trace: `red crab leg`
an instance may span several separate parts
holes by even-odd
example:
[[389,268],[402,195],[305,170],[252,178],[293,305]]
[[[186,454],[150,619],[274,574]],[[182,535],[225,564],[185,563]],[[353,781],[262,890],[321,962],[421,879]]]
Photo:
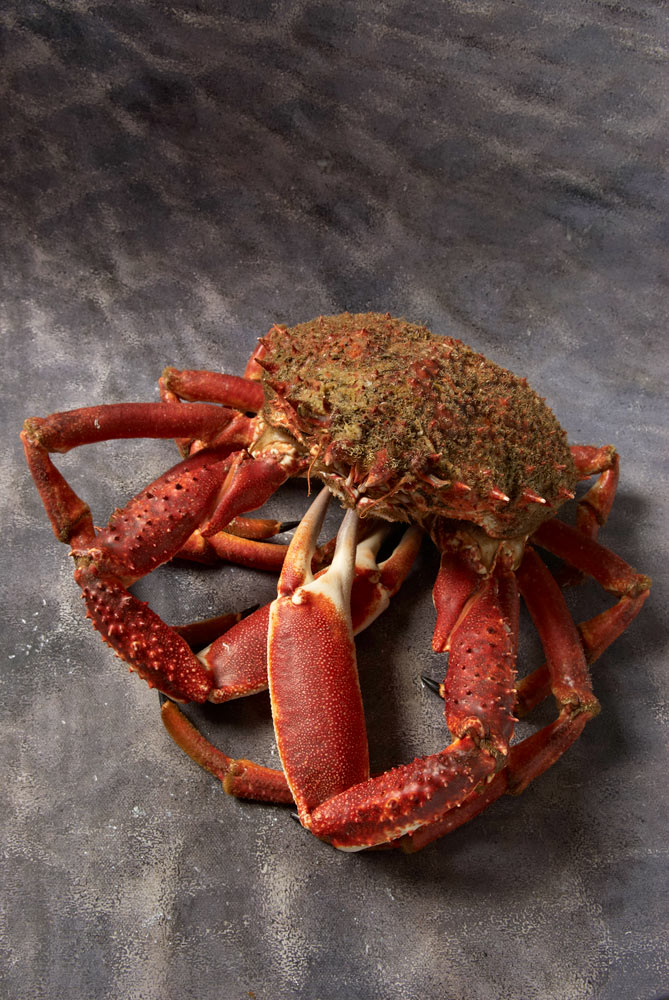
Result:
[[[89,616],[105,640],[147,681],[174,697],[205,701],[212,685],[204,665],[191,653],[187,643],[144,604],[128,593],[127,586],[174,556],[198,527],[214,512],[228,485],[224,471],[231,465],[227,454],[238,447],[237,442],[193,454],[145,489],[121,511],[114,512],[107,528],[95,535],[88,507],[74,492],[50,460],[48,451],[66,451],[77,445],[143,431],[153,437],[173,436],[177,429],[220,438],[231,421],[229,413],[219,408],[196,404],[176,408],[160,404],[124,404],[108,407],[95,407],[26,422],[23,437],[28,462],[57,536],[72,543],[77,567],[75,577],[84,592]],[[256,494],[251,490],[250,507]]]
[[[580,479],[585,479],[597,473],[598,477],[594,484],[578,502],[576,513],[576,523],[578,530],[591,539],[596,539],[600,528],[606,523],[614,501],[619,477],[619,457],[614,447],[609,445],[599,447],[578,445],[571,447],[571,453]],[[557,577],[561,587],[574,586],[582,582],[584,574],[573,567],[564,566]]]
[[29,418],[24,424],[24,436],[29,442],[50,452],[66,452],[81,445],[113,439],[122,439],[138,437],[155,438],[170,438],[181,432],[193,433],[210,443],[215,442],[219,434],[233,419],[240,417],[235,411],[216,406],[205,404],[178,409],[159,403],[121,403],[94,406],[56,413],[44,418]]
[[514,683],[517,646],[518,594],[513,573],[501,562],[483,581],[454,627],[448,641],[449,665],[444,685],[446,723],[450,731],[458,736],[473,735],[488,742],[492,752],[502,757],[507,753],[509,741],[513,733],[515,690]]
[[[641,609],[650,592],[648,588],[640,594],[635,596],[623,595],[616,605],[577,626],[588,665],[594,663],[602,654],[629,626]],[[521,718],[527,714],[550,694],[550,673],[547,664],[544,664],[520,680],[517,686],[517,713]]]
[[259,456],[254,458],[244,452],[238,452],[228,474],[224,487],[223,498],[211,520],[202,531],[204,537],[209,537],[224,529],[231,520],[239,515],[256,509],[263,505],[289,477],[295,471],[293,462],[288,461],[283,463],[272,457]]
[[237,797],[276,803],[293,803],[293,798],[283,773],[246,760],[232,759],[224,754],[204,738],[172,701],[166,700],[162,703],[161,714],[163,724],[175,742],[198,764],[222,781],[227,791]]
[[271,606],[268,639],[268,674],[277,744],[286,776],[303,823],[314,806],[367,777],[369,765],[366,732],[357,671],[350,614],[350,595],[353,581],[358,517],[354,511],[348,511],[341,526],[332,565],[316,579],[310,570],[311,560],[331,495],[323,489],[297,528],[279,581],[278,596]]
[[599,528],[607,521],[614,500],[619,478],[619,455],[613,446],[608,445],[600,448],[589,446],[572,446],[571,453],[581,478],[586,478],[598,473],[598,479],[586,494],[580,499],[577,511],[577,526],[586,536],[596,539]]
[[[398,840],[395,845],[407,853],[415,853],[473,819],[504,794],[508,787],[508,772],[506,767],[486,783],[474,789],[457,805],[451,809],[440,819],[424,826]],[[508,761],[512,757],[515,747],[510,747]]]
[[197,650],[212,642],[222,634],[243,619],[245,612],[232,612],[182,625],[173,625],[172,627],[188,644],[191,650]]
[[195,526],[215,504],[221,487],[220,466],[225,463],[212,452],[197,452],[163,475],[129,502],[124,509],[113,514],[107,527],[84,545],[73,549],[76,566],[75,579],[82,588],[89,616],[103,637],[147,682],[174,697],[205,701],[211,689],[210,673],[191,651],[186,640],[168,626],[146,605],[128,592],[127,586],[174,556]]
[[220,531],[206,539],[199,530],[196,530],[177,553],[177,557],[211,565],[221,560],[252,568],[274,572],[280,572],[288,547],[287,543],[271,543],[247,538]]
[[[202,532],[206,535],[215,534],[236,516],[261,506],[295,470],[299,463],[291,453],[275,456],[271,451],[253,460],[243,449],[254,437],[254,422],[232,410],[204,403],[179,406],[149,403],[97,406],[53,414],[46,418],[32,418],[26,421],[22,436],[29,466],[50,516],[58,537],[74,530],[87,515],[87,509],[57,471],[48,456],[48,452],[65,452],[80,445],[106,440],[141,436],[163,438],[180,436],[187,433],[199,440],[237,452],[228,472],[217,508]],[[88,521],[84,530],[90,534]]]
[[216,504],[221,488],[220,461],[216,462],[210,451],[194,453],[132,500],[123,511],[115,512],[107,528],[100,532],[93,542],[75,553],[77,568],[75,578],[82,587],[90,615],[95,626],[119,654],[152,685],[176,698],[203,701],[210,695],[212,686],[211,674],[204,664],[192,654],[186,642],[145,605],[128,593],[126,586],[177,554],[198,524]]
[[567,563],[597,580],[604,589],[618,596],[625,594],[635,596],[649,589],[651,581],[649,577],[639,574],[620,557],[569,525],[555,518],[542,524],[532,537],[532,541],[556,555]]
[[94,565],[81,562],[74,576],[82,589],[88,610],[87,615],[107,643],[152,687],[156,687],[174,698],[202,702],[206,700],[211,688],[211,681],[207,671],[191,651],[187,642],[144,603],[128,592],[116,575],[100,570]]
[[507,572],[501,565],[482,585],[452,634],[449,671],[447,679],[447,723],[457,737],[443,752],[415,760],[348,790],[313,810],[309,825],[311,830],[337,847],[354,850],[393,840],[404,834],[437,821],[466,798],[478,786],[489,779],[504,758],[513,727],[512,711],[515,638],[511,633],[510,620],[515,619],[513,585],[502,581]]
[[274,519],[252,518],[240,516],[233,519],[226,527],[227,532],[248,539],[264,540],[273,537],[278,534],[286,532],[297,526],[300,521],[282,522]]
[[546,653],[551,682],[551,689],[560,707],[572,705],[581,712],[591,705],[598,708],[592,690],[585,656],[579,634],[559,588],[554,579],[536,551],[531,548],[527,548],[517,574],[522,595],[539,634]]
[[[534,602],[536,620],[543,622],[541,630],[543,643],[552,653],[552,661],[543,665],[518,683],[516,712],[522,717],[556,689],[555,678],[566,663],[575,663],[583,685],[576,699],[583,698],[586,704],[584,711],[578,711],[570,699],[555,722],[512,747],[505,767],[482,792],[475,791],[441,821],[412,834],[399,845],[405,850],[416,851],[468,821],[507,791],[518,793],[556,760],[575,740],[595,709],[587,704],[592,698],[585,662],[593,663],[629,625],[638,613],[649,594],[649,579],[628,568],[624,571],[618,556],[613,556],[613,570],[602,574],[602,578],[611,587],[612,579],[623,581],[628,590],[614,606],[577,626],[582,653],[578,650],[569,613],[550,575],[537,555],[532,555],[524,567],[524,590],[530,603]],[[585,542],[592,565],[602,563],[610,553],[595,543]],[[553,627],[561,636],[560,645],[552,641],[545,619],[547,612],[552,615],[558,607],[558,620]],[[578,541],[577,533],[569,529],[565,537]],[[556,533],[562,537],[562,528]]]
[[407,853],[415,853],[473,819],[506,793],[519,794],[564,753],[580,734],[588,719],[587,715],[583,714],[575,719],[565,710],[555,722],[510,748],[506,765],[490,782],[475,789],[457,806],[445,814],[443,818],[404,837],[395,845]]
[[114,513],[108,527],[99,533],[93,543],[75,553],[77,568],[75,578],[84,591],[90,617],[105,639],[149,683],[173,697],[201,701],[210,696],[212,685],[211,673],[206,664],[191,653],[188,643],[144,604],[128,593],[126,586],[181,551],[185,538],[191,536],[194,522],[200,521],[215,502],[220,488],[220,475],[210,452],[196,452],[143,491],[122,510]]
[[[263,405],[263,393],[260,385],[248,379],[230,375],[205,371],[179,371],[173,368],[166,368],[159,380],[160,398],[165,403],[180,403],[184,399],[193,402],[201,401],[218,403],[246,412],[258,412]],[[194,438],[176,438],[176,443],[183,455],[187,455],[193,447],[201,447],[201,442]]]
[[467,602],[482,581],[482,577],[473,561],[467,558],[464,553],[444,551],[441,557],[440,569],[435,582],[432,595],[437,617],[433,638],[433,650],[438,653],[447,651],[449,638]]
[[196,525],[202,522],[218,504],[230,457],[213,449],[196,453],[180,462],[138,493],[123,509],[114,511],[107,526],[98,532],[95,541],[95,550],[103,553],[105,562],[113,562],[121,578],[128,584],[151,572],[158,566],[174,557],[192,534]]
[[269,625],[269,615],[271,604],[266,604],[221,635],[198,654],[211,672],[213,688],[210,696],[212,701],[221,702],[246,696],[267,689],[267,637]]
[[563,598],[560,588],[534,549],[528,548],[518,571],[518,579],[523,597],[539,634],[545,653],[551,681],[551,689],[560,710],[559,719],[523,742],[524,751],[515,751],[519,766],[510,783],[514,792],[519,793],[536,777],[553,764],[564,751],[577,739],[586,723],[599,712],[599,705],[592,690],[585,655],[579,634]]
[[[92,537],[92,524],[88,507],[76,494],[53,464],[49,456],[50,452],[64,453],[80,445],[114,439],[141,436],[156,438],[172,438],[178,430],[191,432],[215,442],[228,432],[236,414],[218,407],[203,404],[178,411],[159,403],[139,403],[98,406],[53,414],[45,418],[31,418],[26,421],[21,435],[29,467],[57,537],[64,542],[73,540],[74,534],[83,529],[84,537]],[[228,451],[236,450],[245,443],[236,426],[228,442]]]
[[476,790],[438,821],[411,834],[400,846],[411,852],[418,850],[473,818],[505,792],[520,794],[528,784],[551,766],[580,735],[587,721],[599,712],[599,705],[593,694],[581,641],[558,585],[540,558],[532,549],[528,549],[517,572],[521,591],[540,636],[546,654],[552,692],[560,709],[558,719],[511,748],[503,771],[481,790]]
[[[617,604],[578,626],[588,664],[594,662],[631,623],[639,612],[650,592],[650,578],[638,573],[617,555],[563,522],[553,520],[545,525],[533,536],[533,540],[562,558],[568,565],[594,577],[605,589],[619,597]],[[525,715],[548,694],[550,689],[550,677],[548,668],[545,663],[518,683],[518,711]]]
[[259,382],[247,378],[204,370],[179,370],[168,366],[163,372],[161,379],[161,388],[180,399],[195,402],[203,402],[218,403],[245,412],[258,413],[264,403],[264,393]]

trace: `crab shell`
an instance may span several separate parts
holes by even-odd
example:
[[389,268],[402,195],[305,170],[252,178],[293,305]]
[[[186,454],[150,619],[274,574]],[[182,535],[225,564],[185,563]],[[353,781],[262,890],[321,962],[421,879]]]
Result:
[[474,522],[493,538],[528,536],[569,497],[578,478],[565,433],[546,403],[521,379],[453,338],[437,336],[421,326],[378,313],[344,314],[319,318],[290,328],[275,325],[264,339],[257,360],[263,369],[264,419],[272,428],[286,432],[311,458],[310,474],[321,478],[346,507],[389,520],[416,521],[428,527],[439,517]]

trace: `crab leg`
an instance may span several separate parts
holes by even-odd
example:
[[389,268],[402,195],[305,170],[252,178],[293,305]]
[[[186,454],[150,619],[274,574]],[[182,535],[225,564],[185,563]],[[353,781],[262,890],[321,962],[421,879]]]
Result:
[[569,525],[554,518],[542,524],[532,537],[532,541],[556,555],[572,566],[597,580],[604,589],[616,595],[628,594],[632,597],[650,588],[650,580],[647,576],[639,574],[620,557]]
[[170,438],[181,432],[192,433],[212,444],[233,419],[240,416],[236,411],[218,406],[204,404],[178,409],[159,403],[121,403],[95,406],[54,413],[45,418],[29,418],[24,424],[24,440],[51,452],[66,452],[81,445],[114,439],[142,437],[151,438]]
[[288,544],[264,542],[257,539],[250,539],[224,531],[220,531],[207,538],[197,529],[187,540],[177,554],[178,558],[190,560],[210,565],[222,560],[251,568],[276,572],[280,571],[288,548]]
[[226,527],[227,532],[246,539],[265,540],[279,534],[289,531],[298,525],[300,520],[285,522],[281,522],[274,519],[252,518],[240,516],[233,519]]
[[464,553],[456,553],[444,550],[441,557],[440,569],[434,584],[432,596],[437,616],[432,643],[434,652],[444,652],[448,650],[449,640],[454,628],[468,601],[479,585],[482,578],[473,560],[465,557]]
[[[576,510],[576,525],[579,531],[588,538],[595,540],[601,527],[606,523],[614,501],[619,477],[619,457],[615,447],[608,445],[600,447],[577,445],[571,447],[571,454],[580,479],[586,479],[594,475],[598,477],[586,494],[579,499]],[[571,566],[564,565],[557,577],[561,587],[568,587],[577,585],[583,581],[585,573]]]
[[593,694],[581,641],[558,585],[536,552],[528,548],[517,572],[520,589],[540,636],[547,658],[551,689],[560,709],[558,719],[509,749],[505,768],[482,790],[475,790],[435,823],[413,833],[400,846],[410,852],[418,850],[473,818],[504,793],[520,794],[533,780],[554,764],[579,736],[588,720],[599,712],[599,704]]
[[389,531],[388,525],[384,521],[371,535],[359,542],[356,549],[355,570],[351,595],[351,611],[353,634],[357,635],[366,628],[388,607],[390,600],[399,590],[414,563],[422,542],[423,531],[415,525],[408,528],[391,554],[382,563],[377,563],[377,554]]
[[[617,603],[578,627],[588,664],[593,663],[631,623],[639,612],[649,594],[651,581],[647,576],[638,573],[619,557],[588,536],[562,522],[554,519],[541,526],[533,537],[533,541],[563,559],[567,565],[593,577],[608,591],[619,598]],[[548,667],[545,663],[519,682],[518,689],[518,711],[525,715],[550,692],[550,675]]]
[[[179,403],[183,401],[217,403],[245,412],[259,412],[263,403],[262,387],[256,382],[236,376],[208,371],[182,371],[168,367],[163,372],[159,381],[160,399],[166,403]],[[201,441],[193,437],[176,438],[176,443],[183,456],[201,446]]]
[[106,641],[149,683],[175,698],[203,701],[210,696],[213,682],[209,666],[192,653],[187,642],[148,607],[128,592],[127,586],[177,554],[195,528],[216,505],[221,488],[220,464],[209,452],[196,452],[135,497],[124,510],[113,513],[108,526],[82,548],[74,549],[76,568],[75,579],[83,589],[89,616]]
[[212,642],[226,631],[230,629],[254,609],[244,612],[235,612],[225,613],[207,619],[203,619],[183,625],[172,625],[173,629],[187,642],[191,650],[195,651]]
[[113,514],[107,527],[81,545],[74,547],[75,579],[82,589],[88,612],[94,626],[123,659],[149,683],[174,697],[198,701],[206,701],[212,685],[209,673],[191,651],[187,642],[144,603],[128,592],[128,586],[174,556],[198,524],[215,505],[221,486],[220,466],[226,462],[210,452],[198,452],[175,466],[130,501],[125,508]]
[[[255,507],[258,493],[273,489],[276,479],[285,480],[285,469],[277,477],[268,458],[263,461],[261,472],[245,479],[246,494],[230,481],[229,471],[239,465],[239,445],[247,443],[249,420],[220,407],[197,404],[179,407],[159,403],[94,407],[27,421],[22,435],[28,463],[57,537],[72,545],[76,568],[75,580],[81,586],[91,620],[103,637],[147,682],[176,698],[205,701],[212,687],[207,667],[192,654],[187,642],[141,601],[128,592],[128,586],[174,556],[183,548],[189,538],[227,505],[230,492],[234,494],[235,513]],[[131,500],[123,510],[114,512],[106,528],[96,533],[88,506],[81,500],[53,464],[48,452],[64,452],[81,444],[141,434],[151,437],[171,437],[185,431],[220,443],[187,457]]]
[[197,452],[150,485],[129,503],[124,510],[115,512],[107,528],[74,552],[77,568],[74,577],[83,590],[90,618],[103,637],[149,684],[177,699],[203,701],[212,696],[213,679],[209,664],[192,653],[186,640],[126,589],[129,585],[181,551],[187,538],[192,537],[193,528],[216,503],[221,486],[221,477],[211,452]]
[[293,803],[293,798],[283,773],[246,760],[232,759],[224,754],[205,739],[172,701],[164,698],[161,709],[162,722],[172,738],[193,760],[220,780],[228,792],[236,797],[276,803]]
[[[278,439],[272,440],[271,436],[264,446],[260,441],[255,456],[240,452],[229,473],[223,501],[202,533],[207,538],[219,532],[239,515],[258,508],[291,476],[297,473],[305,463],[297,458],[293,448]],[[163,402],[174,404],[182,400],[216,402],[255,414],[260,411],[264,402],[263,388],[257,378],[241,377],[212,372],[166,368],[159,382]],[[176,441],[184,454],[199,445],[199,441],[182,439]]]
[[[183,429],[183,418],[175,423],[175,414],[161,404],[140,404],[99,406],[53,414],[46,418],[31,418],[26,421],[21,436],[28,465],[57,538],[64,542],[91,539],[94,533],[89,507],[77,495],[54,465],[49,456],[49,452],[66,452],[79,445],[117,438],[138,436],[157,437],[173,437],[177,425]],[[187,426],[200,435],[215,437],[229,422],[230,414],[218,407],[203,406],[194,408],[187,421]]]
[[[473,819],[504,794],[508,788],[508,768],[505,767],[484,784],[477,787],[462,799],[460,803],[447,811],[441,819],[420,828],[403,837],[394,844],[406,853],[415,853]],[[513,755],[515,747],[510,747],[508,761]]]
[[[613,579],[627,588],[615,605],[591,619],[574,627],[560,591],[553,578],[537,555],[529,549],[519,575],[524,598],[538,628],[548,661],[517,684],[517,714],[523,717],[553,691],[561,712],[555,721],[510,748],[506,766],[483,790],[477,789],[438,822],[412,833],[399,844],[406,851],[416,851],[467,822],[506,792],[517,794],[555,762],[579,736],[586,723],[599,710],[591,688],[586,665],[595,661],[635,618],[649,594],[649,580],[629,567],[625,570],[620,559],[589,539],[584,544],[591,560],[589,566],[598,568],[600,578],[611,590]],[[560,555],[566,557],[567,541],[580,546],[582,539],[571,527],[564,534],[561,527],[550,537],[564,540]],[[602,566],[609,554],[614,558],[608,570]]]
[[286,463],[271,456],[258,455],[255,459],[245,452],[239,451],[236,455],[230,468],[223,488],[221,501],[209,522],[202,530],[202,534],[208,538],[225,528],[229,522],[239,515],[256,509],[262,506],[294,472],[294,463],[289,458]]
[[242,377],[204,370],[179,370],[169,366],[163,371],[160,381],[161,392],[169,395],[167,401],[174,401],[175,398],[192,402],[203,402],[218,403],[245,412],[257,413],[262,407],[264,402],[264,395],[261,384],[257,381]]
[[483,782],[488,781],[504,760],[513,727],[513,679],[516,642],[509,623],[515,616],[513,602],[518,599],[513,587],[505,578],[508,572],[500,566],[484,583],[472,598],[467,610],[458,622],[450,639],[450,662],[446,685],[447,722],[456,739],[440,753],[417,759],[351,788],[313,810],[309,824],[311,830],[337,847],[354,850],[387,842],[440,820]]
[[558,586],[539,558],[532,550],[528,550],[519,573],[523,594],[539,632],[547,654],[551,688],[561,709],[557,720],[511,748],[504,768],[482,792],[475,791],[440,821],[405,838],[401,845],[405,851],[414,852],[472,819],[505,793],[519,794],[537,777],[557,760],[579,736],[584,726],[599,710],[591,689],[584,655],[576,632]]
[[177,411],[160,403],[132,403],[90,407],[53,414],[45,418],[31,418],[26,421],[21,435],[28,465],[52,524],[54,532],[61,541],[69,542],[75,533],[83,529],[85,538],[93,534],[89,508],[76,494],[53,464],[49,456],[52,452],[63,453],[81,445],[109,440],[137,437],[171,438],[179,431],[188,431],[214,444],[225,446],[229,454],[248,443],[248,426],[238,426],[238,414],[220,407],[202,404]]
[[577,510],[577,526],[582,533],[593,539],[597,537],[599,529],[607,520],[614,500],[619,478],[619,455],[613,446],[608,445],[600,448],[589,446],[572,446],[571,451],[577,470],[583,479],[598,473],[598,479],[579,502]]
[[587,722],[599,712],[599,705],[592,691],[585,656],[579,636],[558,585],[536,552],[528,548],[517,572],[521,592],[542,641],[550,674],[551,689],[559,708],[559,718],[511,748],[504,769],[483,791],[481,797],[474,794],[464,799],[460,806],[431,826],[412,835],[403,846],[410,851],[418,850],[475,816],[505,792],[520,794],[530,783],[556,762],[580,735]]

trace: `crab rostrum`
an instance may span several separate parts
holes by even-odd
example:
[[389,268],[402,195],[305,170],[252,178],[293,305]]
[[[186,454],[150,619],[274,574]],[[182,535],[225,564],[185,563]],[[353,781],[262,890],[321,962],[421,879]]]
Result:
[[[296,803],[302,825],[338,848],[354,850],[391,843],[414,851],[468,820],[505,792],[518,793],[559,758],[598,710],[587,667],[635,618],[649,592],[650,581],[595,540],[614,502],[619,462],[613,447],[572,446],[549,408],[525,382],[459,342],[385,314],[327,316],[290,328],[276,326],[260,341],[243,376],[165,369],[159,403],[100,405],[27,421],[22,435],[30,468],[58,538],[70,544],[89,617],[104,639],[150,684],[164,693],[163,720],[173,738],[235,796]],[[436,615],[433,647],[450,655],[442,695],[450,741],[443,750],[371,777],[353,636],[381,614],[410,571],[424,533],[437,545],[442,559],[433,592]],[[245,618],[235,615],[173,629],[128,590],[135,581],[174,556],[209,562],[225,560],[280,572],[277,599]],[[49,454],[100,440],[136,436],[177,438],[184,459],[113,514],[105,529],[94,528],[89,509],[55,468]],[[179,710],[175,701],[224,701],[268,688],[283,772],[228,757],[205,740]],[[284,527],[272,520],[247,518],[293,475],[325,483],[287,546],[266,541]],[[560,585],[536,551],[544,548],[564,561],[563,578],[590,575],[617,599],[606,611],[576,627],[566,606]],[[518,682],[515,678],[520,594],[544,644],[546,663]],[[514,721],[552,693],[557,703],[556,720],[513,744]],[[348,509],[335,542],[316,547],[331,493]],[[559,506],[573,498],[577,481],[598,476],[578,505],[575,527],[554,518]],[[385,560],[377,561],[381,546],[397,520],[410,525]]]

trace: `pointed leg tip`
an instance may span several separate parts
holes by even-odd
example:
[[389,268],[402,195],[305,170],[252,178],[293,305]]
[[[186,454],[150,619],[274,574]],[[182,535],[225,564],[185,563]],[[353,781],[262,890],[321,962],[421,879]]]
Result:
[[436,681],[432,678],[426,675],[421,675],[421,680],[425,687],[426,687],[431,691],[439,696],[442,696],[442,687],[440,683]]

